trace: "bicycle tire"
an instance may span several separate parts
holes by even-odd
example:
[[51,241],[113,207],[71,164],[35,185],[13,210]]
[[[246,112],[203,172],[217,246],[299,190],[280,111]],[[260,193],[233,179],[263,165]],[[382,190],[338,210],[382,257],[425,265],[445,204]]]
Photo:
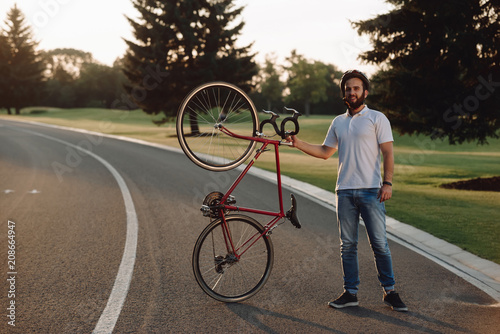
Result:
[[[259,291],[265,284],[270,275],[274,260],[274,249],[270,237],[265,235],[259,239],[241,256],[239,260],[232,263],[224,263],[231,255],[227,249],[222,230],[222,219],[220,218],[208,225],[200,235],[195,245],[193,253],[192,264],[195,277],[199,285],[206,294],[215,299],[222,302],[239,302],[249,298]],[[242,215],[227,215],[226,219],[236,250],[251,236],[255,234],[261,235],[264,231],[263,226],[252,218]]]
[[180,107],[177,115],[176,128],[178,140],[182,149],[189,159],[200,167],[213,171],[226,171],[237,167],[247,160],[255,148],[256,141],[239,139],[225,134],[218,128],[219,124],[236,134],[254,138],[258,130],[258,116],[254,104],[244,91],[234,85],[224,82],[210,82],[197,87],[187,95]]

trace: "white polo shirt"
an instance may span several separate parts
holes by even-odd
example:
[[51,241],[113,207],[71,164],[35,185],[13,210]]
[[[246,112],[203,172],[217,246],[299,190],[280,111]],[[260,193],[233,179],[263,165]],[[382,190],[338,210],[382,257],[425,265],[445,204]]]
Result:
[[347,112],[334,118],[331,124],[323,144],[327,146],[337,148],[339,157],[338,174],[336,190],[349,189],[372,188],[378,188],[382,185],[381,168],[381,154],[379,145],[383,143],[393,141],[390,122],[384,114],[378,111],[370,109],[366,105],[363,110],[352,116]]

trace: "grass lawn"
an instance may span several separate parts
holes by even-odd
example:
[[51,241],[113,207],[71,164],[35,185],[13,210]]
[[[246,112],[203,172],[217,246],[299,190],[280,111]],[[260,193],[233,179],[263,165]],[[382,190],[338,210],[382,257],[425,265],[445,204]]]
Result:
[[[479,177],[500,176],[500,140],[489,140],[490,145],[478,146],[473,143],[451,146],[447,142],[433,141],[423,136],[400,136],[395,133],[395,168],[393,197],[386,205],[389,216],[428,232],[481,257],[500,264],[500,192],[485,192],[445,189],[439,187],[440,184]],[[153,118],[140,111],[123,111],[99,109],[63,109],[25,108],[20,116],[8,116],[4,111],[0,113],[0,117],[13,120],[20,119],[81,128],[116,135],[131,137],[172,146],[179,147],[175,133],[175,125],[174,121],[158,127],[152,123]],[[282,173],[289,176],[331,191],[335,189],[337,161],[336,156],[326,161],[310,157],[294,149],[284,147],[281,151]],[[314,116],[300,119],[300,138],[313,143],[322,143],[333,116]],[[259,159],[257,166],[274,171],[274,154],[266,154]]]

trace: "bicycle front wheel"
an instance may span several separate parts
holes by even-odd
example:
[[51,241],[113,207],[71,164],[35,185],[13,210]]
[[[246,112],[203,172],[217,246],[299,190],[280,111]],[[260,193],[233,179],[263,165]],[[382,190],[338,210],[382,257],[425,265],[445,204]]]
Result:
[[234,138],[220,131],[220,125],[238,135],[250,137],[254,137],[258,129],[258,116],[254,104],[246,94],[239,88],[231,84],[223,82],[214,82],[199,86],[186,96],[178,112],[176,125],[177,135],[181,147],[190,160],[199,166],[212,171],[224,171],[232,169],[243,163],[252,153],[256,145],[256,141]]
[[[226,220],[229,230],[229,237],[225,234],[222,219],[216,220],[207,226],[198,239],[194,248],[192,264],[195,277],[202,290],[211,297],[222,302],[239,302],[252,296],[264,286],[270,274],[273,264],[273,245],[268,235],[263,235],[264,229],[258,222],[249,217],[241,215],[227,215]],[[235,255],[229,242],[232,241],[236,250]]]

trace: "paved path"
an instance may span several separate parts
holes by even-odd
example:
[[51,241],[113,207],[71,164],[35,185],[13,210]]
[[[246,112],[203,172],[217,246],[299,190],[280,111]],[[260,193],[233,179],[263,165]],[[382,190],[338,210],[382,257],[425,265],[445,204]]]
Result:
[[[72,333],[97,331],[100,319],[118,316],[113,332],[240,332],[263,333],[307,332],[344,333],[362,332],[379,333],[395,332],[416,333],[497,333],[500,316],[498,300],[476,282],[487,285],[488,281],[458,261],[456,265],[431,248],[433,239],[389,219],[390,243],[397,274],[398,288],[411,310],[407,313],[393,312],[381,302],[381,292],[373,266],[373,256],[366,240],[360,241],[359,253],[362,288],[360,292],[360,307],[341,310],[328,309],[326,302],[341,292],[341,275],[338,251],[338,232],[335,228],[333,194],[284,177],[285,188],[296,194],[303,228],[298,230],[285,223],[271,236],[275,247],[275,262],[271,278],[260,293],[241,304],[220,304],[204,294],[194,281],[190,260],[193,244],[206,223],[199,210],[200,203],[209,191],[227,189],[237,172],[209,173],[192,164],[178,149],[99,134],[2,120],[0,124],[0,172],[0,222],[15,221],[18,272],[16,284],[16,329],[7,326],[7,317],[0,324],[0,332],[37,332]],[[109,168],[96,157],[101,157],[120,174],[131,194],[139,224],[135,265],[129,289],[120,289],[126,296],[122,306],[112,306],[112,314],[105,311],[117,283],[128,236],[127,216],[131,212],[124,203],[124,194]],[[244,186],[236,195],[239,204],[274,210],[276,197],[275,174],[253,169]],[[6,293],[0,293],[0,306],[5,307],[9,301]],[[397,231],[402,230],[414,239],[419,235],[428,246]],[[8,257],[0,257],[0,268],[6,268]],[[5,279],[0,285],[0,291],[8,292]],[[6,248],[6,228],[0,246]],[[466,281],[456,275],[470,273]],[[86,150],[79,153],[75,146]]]
[[[481,258],[458,247],[421,230],[392,218],[387,217],[387,230],[389,238],[407,247],[428,258],[456,274],[487,293],[500,304],[500,265]],[[282,185],[291,190],[297,191],[309,196],[318,203],[335,210],[335,194],[309,184],[286,176],[282,176]],[[103,135],[110,137],[152,146],[171,151],[182,152],[180,149],[121,136]],[[249,173],[275,183],[276,173],[253,167]],[[86,133],[92,133],[85,130],[73,129]]]

